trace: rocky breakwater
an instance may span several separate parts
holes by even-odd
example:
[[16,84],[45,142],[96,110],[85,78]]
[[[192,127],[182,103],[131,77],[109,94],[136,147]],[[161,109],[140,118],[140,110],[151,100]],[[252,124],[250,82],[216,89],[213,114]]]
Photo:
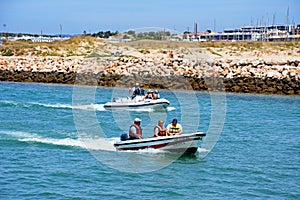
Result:
[[33,82],[56,83],[63,83],[70,84],[74,83],[76,75],[77,68],[83,64],[83,58],[73,57],[64,58],[56,57],[0,57],[0,81],[26,82]]
[[217,72],[222,78],[225,86],[225,90],[231,92],[258,93],[277,94],[300,95],[300,58],[279,58],[270,57],[265,59],[260,58],[256,59],[255,58],[239,59],[220,59],[215,62],[215,68]]
[[[96,68],[92,68],[88,67],[83,69],[83,74],[96,72],[97,73],[102,72],[103,76],[110,79],[110,86],[119,85],[117,86],[124,86],[132,85],[137,81],[144,84],[147,87],[154,87],[172,89],[193,89],[201,91],[205,90],[247,93],[285,94],[292,95],[300,95],[300,58],[268,58],[260,59],[254,58],[238,59],[240,58],[232,59],[228,58],[218,59],[208,58],[205,56],[191,57],[179,55],[177,56],[158,55],[140,58],[124,57],[113,60],[106,60],[105,64],[102,60],[99,64],[95,64]],[[108,85],[102,83],[101,85]]]
[[110,86],[127,87],[131,86],[136,82],[140,82],[145,87],[151,87],[173,89],[191,89],[200,90],[237,92],[256,93],[300,95],[300,58],[276,58],[272,57],[260,58],[214,58],[204,55],[194,56],[185,55],[178,53],[169,53],[158,51],[158,52],[142,55],[131,55],[115,57],[88,58],[74,57],[0,57],[0,81],[16,81],[58,83]]

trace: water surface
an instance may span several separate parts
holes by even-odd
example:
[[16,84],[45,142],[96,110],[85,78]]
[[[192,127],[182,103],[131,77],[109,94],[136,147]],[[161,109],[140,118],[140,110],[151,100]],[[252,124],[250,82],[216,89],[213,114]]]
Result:
[[[269,199],[299,199],[300,195],[300,122],[300,96],[276,96],[244,94],[226,94],[226,117],[220,138],[214,149],[204,158],[200,152],[206,150],[201,147],[195,156],[186,156],[182,157],[157,151],[126,152],[128,153],[115,152],[111,145],[123,131],[127,131],[132,120],[136,117],[142,118],[145,137],[152,137],[153,126],[159,118],[164,118],[168,122],[177,117],[184,127],[185,132],[200,131],[208,132],[212,116],[212,99],[209,93],[180,92],[175,94],[170,91],[161,91],[161,95],[169,98],[172,106],[166,111],[143,110],[139,111],[112,112],[104,109],[103,104],[111,99],[113,94],[127,95],[126,89],[97,88],[93,104],[88,99],[86,104],[73,104],[73,86],[48,84],[0,82],[0,154],[1,158],[0,173],[0,199],[138,199],[248,199],[252,198]],[[76,112],[84,116],[81,125],[75,123],[74,116]],[[133,173],[137,169],[150,172]],[[101,132],[92,132],[99,129]],[[149,166],[154,168],[149,171]]]

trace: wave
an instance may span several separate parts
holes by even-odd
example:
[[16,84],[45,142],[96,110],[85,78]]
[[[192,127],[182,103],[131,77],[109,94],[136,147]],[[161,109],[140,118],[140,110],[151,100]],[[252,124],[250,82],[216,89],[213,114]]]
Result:
[[13,101],[5,100],[1,100],[0,103],[1,107],[6,106],[14,106],[14,107],[18,106],[19,103]]

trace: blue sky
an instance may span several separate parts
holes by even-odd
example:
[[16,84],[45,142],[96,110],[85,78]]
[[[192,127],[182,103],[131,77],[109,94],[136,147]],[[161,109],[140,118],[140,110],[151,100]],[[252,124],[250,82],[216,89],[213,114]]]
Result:
[[[289,8],[289,19],[290,23],[294,22],[300,25],[300,0],[198,0],[95,0],[52,0],[48,1],[36,0],[2,0],[0,3],[0,32],[6,31],[10,32],[35,33],[53,34],[60,33],[60,24],[62,25],[63,33],[76,34],[74,33],[93,32],[104,31],[108,30],[115,31],[117,30],[122,32],[131,29],[147,27],[158,27],[175,30],[179,32],[183,32],[187,30],[193,30],[194,22],[198,22],[199,31],[204,31],[208,29],[219,31],[226,29],[237,28],[246,25],[265,23],[269,20],[269,24],[273,23],[273,15],[277,24],[285,24],[286,20],[287,8]],[[5,28],[2,24],[6,24]]]

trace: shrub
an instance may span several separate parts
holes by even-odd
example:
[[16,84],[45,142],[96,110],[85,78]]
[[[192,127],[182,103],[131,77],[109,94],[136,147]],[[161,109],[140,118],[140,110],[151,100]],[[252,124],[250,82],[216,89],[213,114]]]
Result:
[[14,54],[12,50],[8,49],[7,51],[4,51],[2,55],[5,56],[13,56]]

